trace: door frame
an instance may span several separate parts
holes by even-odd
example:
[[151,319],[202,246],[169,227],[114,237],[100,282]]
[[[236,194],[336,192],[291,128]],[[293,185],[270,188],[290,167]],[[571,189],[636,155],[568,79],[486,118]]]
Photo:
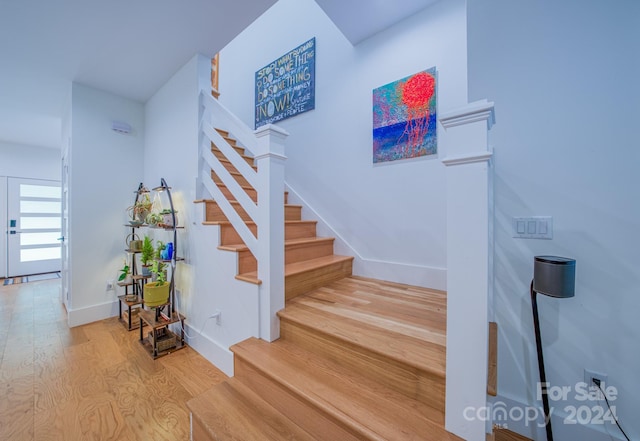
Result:
[[[37,233],[45,233],[60,232],[55,228],[39,228],[24,231],[22,223],[23,214],[29,214],[21,212],[22,200],[29,200],[46,202],[59,200],[61,212],[61,194],[57,198],[43,197],[31,197],[22,195],[22,185],[46,186],[61,188],[61,180],[40,179],[21,177],[7,177],[7,219],[6,223],[7,227],[6,242],[7,276],[14,277],[42,273],[60,271],[60,258],[45,259],[30,261],[22,261],[20,257],[23,249],[49,249],[60,248],[59,243],[46,242],[40,245],[21,245],[22,234]],[[53,218],[58,217],[54,212],[47,216],[47,212],[33,214],[37,217]],[[8,225],[12,218],[17,220],[17,225]],[[9,236],[9,231],[17,230],[17,234]]]
[[8,180],[6,176],[0,176],[0,225],[6,226],[4,234],[1,234],[0,241],[0,278],[6,278],[8,273],[8,264],[7,260],[8,254],[8,245],[7,240],[8,232],[8,189],[7,184]]

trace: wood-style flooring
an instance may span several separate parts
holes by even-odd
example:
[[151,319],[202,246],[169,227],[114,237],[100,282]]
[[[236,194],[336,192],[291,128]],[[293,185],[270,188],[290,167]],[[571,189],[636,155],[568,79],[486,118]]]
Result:
[[83,440],[168,441],[189,439],[190,423],[186,402],[226,379],[225,375],[189,347],[155,361],[138,344],[138,331],[128,332],[116,318],[70,329],[67,325],[65,310],[60,301],[60,280],[49,280],[0,287],[0,441]]

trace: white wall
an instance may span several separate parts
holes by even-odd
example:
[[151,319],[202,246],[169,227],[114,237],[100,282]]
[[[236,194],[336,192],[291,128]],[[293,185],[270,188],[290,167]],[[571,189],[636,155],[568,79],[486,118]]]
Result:
[[[618,388],[619,396],[612,404],[632,440],[640,438],[640,422],[637,417],[640,401],[639,303],[640,269],[640,206],[638,202],[640,153],[637,137],[640,65],[637,57],[640,46],[640,4],[634,0],[605,1],[469,0],[469,100],[485,98],[496,102],[496,124],[490,135],[495,151],[495,307],[499,330],[498,400],[511,406],[542,405],[534,399],[538,378],[529,293],[534,255],[549,254],[576,258],[576,296],[572,299],[555,299],[538,296],[547,378],[552,385],[572,387],[568,401],[552,401],[556,416],[565,417],[564,407],[605,405],[601,402],[575,402],[575,385],[583,379],[583,368],[608,374],[610,385]],[[550,215],[555,219],[553,241],[512,239],[512,216]],[[567,425],[559,417],[553,421],[558,440],[609,440],[602,425]],[[533,429],[514,421],[510,426],[533,438]],[[545,439],[540,430],[537,439]],[[612,434],[618,430],[608,425]]]
[[0,142],[0,176],[20,177],[27,178],[51,180],[60,180],[61,175],[60,170],[61,153],[59,149]]
[[445,221],[444,168],[436,156],[374,166],[372,160],[372,89],[433,66],[438,68],[438,111],[442,112],[467,104],[466,73],[466,13],[464,0],[441,1],[353,48],[313,0],[281,0],[221,51],[220,90],[222,103],[253,128],[254,82],[255,71],[312,37],[316,37],[317,50],[315,110],[277,123],[291,134],[286,143],[286,181],[294,191],[292,201],[300,202],[298,195],[321,216],[334,231],[320,230],[321,234],[336,235],[345,240],[336,247],[338,252],[356,255],[355,273],[445,289]]
[[[171,188],[181,225],[186,228],[179,231],[177,253],[186,260],[178,264],[176,275],[177,300],[179,311],[185,314],[189,344],[228,374],[233,374],[233,360],[228,348],[233,344],[257,334],[257,286],[234,280],[237,262],[235,254],[218,250],[218,227],[203,226],[204,214],[202,205],[193,203],[196,198],[196,179],[198,171],[199,149],[198,145],[199,109],[198,93],[201,87],[210,87],[210,59],[197,55],[182,68],[148,101],[145,107],[146,132],[144,182],[150,188],[157,186],[163,177]],[[168,233],[156,231],[154,235],[156,240],[169,241]],[[221,325],[208,318],[218,310],[222,312]]]
[[[116,294],[122,294],[122,291],[106,291],[106,281],[115,279],[125,257],[125,238],[129,231],[124,225],[127,219],[126,208],[133,203],[136,189],[143,176],[144,122],[144,106],[140,103],[82,85],[72,84],[70,168],[70,226],[69,247],[71,272],[69,320],[70,327],[98,320],[117,314]],[[128,122],[134,130],[128,135],[119,134],[110,129],[113,120]]]

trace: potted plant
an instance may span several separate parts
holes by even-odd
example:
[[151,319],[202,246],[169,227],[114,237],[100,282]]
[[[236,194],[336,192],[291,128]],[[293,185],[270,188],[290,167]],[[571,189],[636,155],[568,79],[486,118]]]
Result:
[[162,252],[165,248],[166,246],[164,242],[159,240],[158,239],[155,250],[155,254],[153,256],[154,259],[158,260],[162,260]]
[[152,207],[152,202],[148,194],[149,193],[144,193],[135,203],[135,204],[127,208],[133,221],[133,223],[142,224],[145,222],[147,217],[151,211]]
[[166,281],[165,264],[158,260],[154,260],[150,270],[155,278],[155,282],[149,282],[144,285],[144,304],[149,307],[154,307],[166,304],[169,299],[169,290],[170,284]]
[[178,217],[177,215],[178,211],[176,210],[167,209],[163,209],[160,213],[163,219],[162,220],[162,225],[166,227],[173,227],[174,225],[174,216],[175,218],[175,226],[179,225],[178,224]]
[[156,226],[163,221],[163,216],[159,213],[153,213],[153,212],[148,215],[146,220],[147,224],[151,225],[152,226]]
[[128,264],[126,260],[123,261],[123,267],[119,270],[120,276],[119,274],[118,281],[121,282],[125,282],[131,272],[130,270],[130,266]]
[[142,271],[142,276],[151,276],[150,266],[154,256],[155,250],[153,244],[153,240],[147,235],[145,235],[142,245],[141,255]]

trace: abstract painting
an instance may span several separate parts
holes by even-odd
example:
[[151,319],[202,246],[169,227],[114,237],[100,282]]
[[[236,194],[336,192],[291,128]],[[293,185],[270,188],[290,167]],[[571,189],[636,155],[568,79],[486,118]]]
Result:
[[373,162],[377,163],[437,154],[436,111],[436,67],[426,70],[380,87],[373,90]]

